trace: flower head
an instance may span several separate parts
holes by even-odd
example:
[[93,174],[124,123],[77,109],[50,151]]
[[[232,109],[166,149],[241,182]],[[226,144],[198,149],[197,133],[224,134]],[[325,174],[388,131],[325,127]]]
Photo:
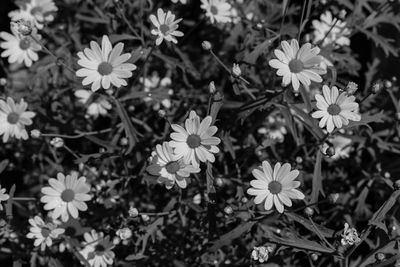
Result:
[[63,234],[65,230],[61,228],[58,228],[56,224],[52,223],[45,223],[42,218],[38,217],[40,216],[35,216],[33,219],[29,219],[29,223],[31,224],[30,231],[27,235],[27,238],[34,239],[35,239],[34,244],[35,247],[41,246],[41,250],[44,250],[46,246],[49,247],[52,245],[53,238],[54,239],[58,238],[59,235]]
[[317,94],[315,97],[317,101],[316,105],[319,111],[315,111],[312,115],[313,118],[321,118],[319,125],[320,128],[324,128],[326,126],[328,132],[331,133],[335,128],[342,128],[343,125],[349,125],[349,120],[356,121],[360,121],[361,117],[358,113],[358,103],[355,102],[355,97],[352,95],[349,96],[346,92],[339,93],[338,87],[333,86],[331,90],[328,86],[324,85],[323,88],[323,95]]
[[87,206],[85,202],[90,200],[91,196],[87,194],[90,190],[89,186],[86,182],[86,177],[81,177],[78,179],[76,172],[66,176],[61,173],[57,173],[57,179],[51,178],[49,180],[50,187],[44,187],[41,191],[44,195],[41,199],[41,203],[46,203],[44,207],[45,210],[54,210],[52,216],[54,220],[61,216],[62,221],[66,222],[69,218],[70,214],[74,219],[78,218],[78,210],[83,211],[87,210]]
[[1,188],[1,184],[0,187],[0,211],[4,209],[3,208],[1,204],[1,201],[5,201],[9,199],[9,195],[5,193],[6,191],[6,189],[5,188]]
[[251,258],[256,261],[258,261],[261,263],[263,263],[267,261],[269,257],[269,255],[273,250],[273,248],[269,246],[268,247],[262,246],[258,247],[254,247],[252,252],[251,254]]
[[112,250],[114,245],[110,240],[109,236],[104,237],[104,234],[101,232],[97,233],[94,229],[93,231],[84,234],[85,243],[84,241],[83,245],[85,246],[84,249],[80,251],[84,258],[89,262],[90,266],[97,267],[105,267],[113,264],[113,260],[116,256]]
[[102,97],[96,97],[89,103],[88,103],[89,99],[93,98],[93,92],[92,92],[88,90],[81,89],[74,92],[75,95],[78,99],[78,101],[85,105],[88,104],[87,108],[87,115],[96,118],[100,115],[105,116],[103,115],[107,115],[108,111],[112,108],[111,104],[105,99]]
[[30,21],[39,29],[42,29],[45,23],[53,21],[54,19],[53,13],[57,11],[58,9],[55,4],[53,0],[30,0],[26,5],[21,7],[19,10],[11,11],[9,14],[9,16],[13,21],[22,19]]
[[334,160],[336,160],[340,158],[349,158],[349,154],[351,150],[352,139],[346,137],[341,135],[336,135],[333,137],[328,139],[329,141],[333,146],[335,153],[330,157]]
[[130,59],[131,55],[130,53],[120,54],[123,52],[124,44],[119,42],[113,49],[111,42],[105,34],[102,39],[101,47],[94,41],[90,41],[90,48],[87,48],[77,54],[80,59],[78,60],[78,64],[83,67],[76,72],[77,77],[85,77],[82,82],[83,85],[87,85],[91,84],[91,91],[97,91],[101,87],[105,89],[110,89],[111,84],[117,87],[126,86],[127,84],[125,79],[132,76],[132,71],[136,69],[136,65],[129,63],[125,63]]
[[277,70],[277,75],[283,76],[283,85],[286,86],[291,83],[295,91],[299,90],[300,83],[304,86],[309,87],[312,81],[320,83],[322,79],[320,75],[326,73],[326,70],[318,66],[322,62],[322,57],[318,55],[321,50],[317,47],[312,47],[310,43],[306,43],[300,49],[297,40],[293,39],[290,42],[286,41],[282,41],[281,44],[282,50],[278,49],[274,49],[274,53],[277,58],[269,61],[269,65]]
[[341,235],[342,237],[341,242],[343,246],[357,244],[361,242],[361,240],[358,235],[357,230],[354,228],[350,228],[348,223],[345,223],[344,230],[343,234]]
[[291,199],[304,199],[304,194],[295,188],[300,187],[300,182],[295,180],[299,174],[298,170],[291,170],[291,165],[288,163],[281,165],[281,163],[276,163],[273,170],[271,166],[267,161],[263,161],[261,168],[254,169],[252,173],[256,180],[252,180],[249,185],[253,186],[247,190],[248,194],[255,196],[254,203],[259,204],[265,200],[264,206],[265,210],[270,210],[275,204],[275,208],[282,214],[284,210],[284,205],[291,207],[292,203]]
[[180,31],[177,30],[179,26],[178,24],[182,19],[175,20],[175,15],[171,13],[171,11],[164,12],[160,7],[157,11],[157,18],[155,15],[151,14],[149,18],[153,24],[156,28],[151,31],[152,35],[157,35],[156,44],[158,47],[162,43],[164,39],[169,42],[177,43],[176,37],[182,37],[184,34]]
[[117,229],[116,235],[122,240],[126,240],[131,238],[132,236],[132,230],[126,227],[118,230]]
[[206,11],[206,16],[210,18],[212,24],[213,23],[227,23],[232,21],[232,6],[225,0],[201,0],[201,8]]
[[342,46],[350,46],[350,40],[347,36],[350,34],[350,30],[346,27],[346,23],[338,19],[334,19],[330,11],[326,11],[326,12],[320,15],[320,20],[312,20],[312,24],[314,28],[314,41],[315,43],[319,42],[323,40],[322,45],[323,46],[330,44],[336,44]]

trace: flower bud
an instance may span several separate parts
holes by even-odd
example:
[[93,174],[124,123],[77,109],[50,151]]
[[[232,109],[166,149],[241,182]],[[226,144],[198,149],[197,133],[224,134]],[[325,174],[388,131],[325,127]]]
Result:
[[53,138],[50,142],[51,145],[56,148],[60,148],[64,146],[64,141],[63,139],[59,137],[54,137],[56,138]]
[[139,214],[138,210],[136,209],[138,208],[130,207],[128,212],[130,217],[134,217],[133,218],[138,216]]
[[214,81],[211,81],[209,84],[209,90],[210,94],[215,94],[216,93],[216,89]]
[[391,88],[393,85],[391,81],[389,80],[385,80],[384,82],[384,86],[387,88]]
[[333,193],[329,195],[329,200],[332,204],[336,203],[339,198],[340,195],[337,193]]
[[31,131],[31,137],[34,138],[40,138],[41,134],[41,132],[39,130],[35,129]]
[[314,212],[314,209],[310,208],[311,207],[307,207],[304,209],[304,213],[308,216],[310,217],[313,216]]
[[212,46],[210,42],[208,41],[203,41],[202,44],[202,48],[207,51],[212,49]]
[[386,259],[386,257],[384,253],[378,252],[380,253],[376,253],[375,255],[375,259],[379,262],[380,262]]
[[32,26],[31,22],[28,21],[23,19],[18,19],[20,20],[12,21],[11,23],[12,27],[20,34],[24,36],[29,36],[32,32]]
[[150,217],[146,214],[142,214],[141,217],[144,222],[146,222],[150,220]]
[[358,89],[358,84],[357,84],[353,82],[349,82],[347,85],[345,91],[346,89],[346,91],[349,95],[353,95]]
[[120,143],[123,147],[124,146],[128,145],[129,142],[127,138],[125,137],[124,137],[120,139]]
[[200,193],[196,194],[193,198],[193,203],[197,205],[199,205],[201,202],[202,198]]
[[0,86],[4,86],[7,85],[7,79],[5,78],[0,78]]
[[233,210],[231,206],[227,206],[224,208],[224,212],[228,215],[231,215],[233,212]]
[[158,112],[158,116],[162,118],[164,118],[166,115],[166,111],[162,109],[161,108]]
[[236,77],[242,76],[240,75],[242,74],[239,64],[234,63],[232,69],[232,75]]
[[126,228],[119,229],[116,233],[121,240],[126,240],[131,238],[132,236],[132,232],[129,228],[125,227]]
[[400,190],[400,180],[398,180],[394,182],[394,189],[396,190]]
[[370,89],[370,92],[373,94],[377,94],[382,90],[383,86],[382,82],[381,81],[377,81],[379,82],[374,83]]

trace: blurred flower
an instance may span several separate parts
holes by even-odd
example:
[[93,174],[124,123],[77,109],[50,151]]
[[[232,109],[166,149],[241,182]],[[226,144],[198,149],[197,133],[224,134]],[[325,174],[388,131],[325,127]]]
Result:
[[212,49],[212,46],[210,42],[208,41],[203,41],[202,43],[202,47],[204,50],[208,50]]
[[[107,100],[101,97],[98,97],[89,104],[88,105],[87,110],[87,114],[96,118],[100,115],[105,116],[103,115],[107,115],[107,110],[111,110],[112,106]],[[78,101],[85,105],[86,104],[87,104],[89,99],[93,96],[93,92],[88,90],[87,90],[82,89],[75,91],[74,95],[78,98]]]
[[329,138],[330,143],[333,145],[335,153],[330,157],[334,160],[336,160],[340,158],[348,158],[352,147],[351,145],[352,143],[352,139],[339,135],[337,135],[332,138]]
[[178,43],[176,37],[181,37],[185,35],[182,32],[177,30],[179,26],[178,24],[182,19],[175,20],[175,15],[171,13],[171,11],[164,12],[160,7],[157,11],[157,18],[155,15],[151,14],[149,18],[153,24],[156,28],[151,31],[152,35],[157,35],[156,44],[158,47],[162,43],[164,39],[169,42]]
[[87,194],[90,190],[89,186],[86,182],[86,178],[82,177],[78,178],[76,173],[65,176],[61,173],[57,173],[57,179],[51,178],[49,180],[50,187],[45,187],[40,190],[45,195],[39,200],[43,203],[46,203],[44,207],[45,210],[55,210],[51,218],[56,219],[61,216],[62,221],[66,222],[69,218],[70,214],[74,219],[78,218],[78,210],[82,211],[86,211],[88,207],[85,202],[90,200],[91,196]]
[[53,147],[58,148],[60,148],[64,146],[64,140],[62,138],[58,137],[55,137],[51,139],[50,143]]
[[286,126],[285,128],[286,122],[283,116],[279,113],[274,112],[274,113],[269,114],[267,118],[264,122],[262,127],[258,129],[258,133],[264,135],[269,139],[275,140],[279,142],[283,142],[284,138],[287,133]]
[[138,210],[136,210],[138,209],[131,206],[129,209],[128,213],[130,217],[137,217],[139,214]]
[[144,222],[146,222],[150,220],[150,217],[146,214],[141,214],[141,217]]
[[298,170],[291,171],[291,165],[288,163],[281,165],[281,163],[276,163],[273,170],[268,161],[262,161],[261,171],[259,168],[253,170],[252,173],[256,180],[252,180],[249,185],[253,186],[247,190],[248,194],[255,196],[254,203],[259,204],[265,200],[264,206],[265,210],[270,210],[275,205],[276,209],[282,214],[284,210],[284,205],[291,207],[292,203],[291,199],[304,199],[304,194],[295,188],[300,186],[300,181],[294,181],[299,174]]
[[232,73],[233,75],[238,77],[241,76],[242,73],[240,68],[239,64],[234,63],[232,69]]
[[85,243],[84,241],[83,245],[85,246],[83,250],[79,251],[88,262],[89,262],[90,266],[97,267],[105,267],[113,264],[113,260],[116,256],[112,250],[114,245],[110,240],[109,236],[104,238],[104,234],[101,232],[97,233],[94,229],[93,231],[84,234]]
[[313,118],[321,119],[319,123],[319,127],[322,128],[326,127],[327,130],[330,134],[335,128],[342,128],[343,125],[348,125],[349,120],[357,121],[361,121],[361,116],[357,113],[358,107],[358,103],[354,102],[355,98],[354,95],[348,96],[346,92],[339,93],[338,87],[333,86],[331,90],[327,85],[323,85],[323,95],[317,94],[315,97],[317,101],[316,105],[319,110],[314,112],[312,115]]
[[187,0],[170,0],[174,3],[176,3],[180,2],[182,4],[186,4],[187,2]]
[[201,204],[202,197],[200,193],[196,194],[193,198],[193,203],[197,205]]
[[1,184],[0,187],[0,211],[4,209],[3,208],[1,204],[1,201],[5,201],[9,199],[9,195],[5,193],[6,191],[6,189],[5,188],[1,188]]
[[347,36],[350,34],[350,30],[346,26],[346,22],[342,22],[342,21],[338,19],[334,19],[330,11],[326,11],[326,12],[320,15],[320,21],[316,20],[311,21],[314,28],[314,43],[321,42],[319,41],[325,40],[322,42],[322,46],[325,46],[329,44],[337,44],[341,46],[350,46],[350,40]]
[[358,84],[350,81],[349,83],[348,81],[348,83],[345,90],[346,90],[346,91],[349,95],[353,95],[358,89]]
[[131,238],[132,236],[132,231],[128,228],[127,227],[117,230],[116,235],[122,240],[126,240]]
[[344,232],[343,231],[341,242],[343,246],[357,244],[361,242],[361,240],[358,235],[357,230],[354,228],[350,228],[348,223],[345,223]]
[[21,6],[19,10],[9,12],[9,16],[13,21],[17,20],[24,19],[32,22],[38,29],[42,29],[45,23],[53,21],[54,17],[52,13],[58,10],[53,0],[31,0],[25,4],[26,5]]
[[171,133],[170,136],[173,141],[169,142],[170,146],[174,148],[174,152],[180,157],[184,157],[184,163],[191,164],[195,167],[199,167],[200,162],[208,162],[206,161],[214,162],[215,158],[213,154],[219,152],[219,148],[217,146],[221,140],[217,137],[212,136],[219,130],[216,126],[211,126],[212,120],[211,116],[208,116],[201,121],[195,111],[191,111],[189,117],[185,122],[185,128],[176,124],[172,124],[171,127],[175,132]]
[[[25,66],[30,67],[35,60],[36,62],[39,58],[36,52],[41,50],[41,46],[30,36],[23,36],[16,32],[15,28],[11,28],[12,34],[5,32],[0,32],[0,37],[5,41],[0,43],[0,47],[6,50],[1,53],[1,57],[8,57],[8,62],[11,64],[16,62],[20,64],[24,62]],[[38,41],[42,37],[36,33],[36,30],[34,30],[31,35],[35,37]]]
[[325,74],[327,71],[317,66],[322,62],[322,57],[318,55],[320,50],[317,46],[313,48],[310,43],[306,43],[300,49],[297,40],[291,39],[290,45],[288,41],[282,41],[281,46],[283,50],[275,49],[274,53],[277,58],[269,61],[269,65],[274,68],[278,69],[276,74],[283,77],[283,85],[286,86],[291,83],[295,91],[299,90],[300,83],[306,87],[310,86],[312,80],[319,83],[322,82],[321,74]]
[[14,137],[18,139],[28,140],[28,134],[25,128],[26,125],[32,125],[32,119],[35,115],[35,113],[30,111],[26,111],[28,105],[22,98],[19,103],[15,103],[13,99],[7,96],[7,102],[0,100],[0,135],[3,135],[3,143],[7,142],[10,137]]
[[120,42],[113,48],[108,36],[104,35],[102,39],[102,43],[101,47],[94,41],[90,41],[90,48],[85,48],[84,52],[78,52],[78,58],[79,56],[78,64],[83,67],[76,72],[77,77],[85,77],[82,82],[83,85],[91,84],[91,91],[97,91],[101,87],[105,89],[109,89],[111,84],[117,87],[126,86],[127,84],[125,79],[132,76],[132,71],[136,69],[136,65],[129,63],[125,63],[130,59],[131,55],[130,53],[120,54],[123,52],[124,44]]
[[210,18],[211,23],[225,23],[230,22],[232,21],[231,16],[231,12],[232,6],[225,0],[201,0],[201,8],[206,11],[206,16]]
[[188,178],[191,173],[196,173],[200,172],[200,168],[192,166],[192,165],[184,162],[182,156],[179,156],[173,153],[173,149],[168,142],[164,142],[161,146],[159,143],[156,147],[156,151],[153,151],[152,156],[152,163],[147,169],[151,174],[155,175],[159,175],[158,182],[165,185],[167,189],[171,189],[176,182],[180,188],[187,188],[187,183],[186,178]]
[[27,238],[31,239],[35,239],[34,244],[35,247],[41,246],[41,250],[45,250],[46,245],[48,247],[52,246],[52,240],[58,238],[59,235],[63,234],[65,230],[61,228],[57,228],[57,225],[52,223],[45,223],[39,216],[35,216],[33,219],[29,219],[29,223],[31,224],[30,231],[27,235]]
[[256,261],[258,261],[261,263],[263,263],[267,261],[269,257],[269,254],[274,250],[270,247],[261,246],[259,247],[254,247],[252,252],[251,254],[251,258]]
[[144,92],[148,92],[148,96],[142,99],[146,102],[153,102],[153,109],[158,111],[161,107],[161,105],[166,109],[171,109],[172,104],[169,96],[173,94],[173,90],[168,88],[172,82],[169,77],[165,77],[161,79],[155,71],[150,78],[143,79],[142,76],[139,80],[144,86]]
[[41,134],[41,132],[39,130],[35,129],[34,128],[31,132],[31,137],[34,138],[40,138]]

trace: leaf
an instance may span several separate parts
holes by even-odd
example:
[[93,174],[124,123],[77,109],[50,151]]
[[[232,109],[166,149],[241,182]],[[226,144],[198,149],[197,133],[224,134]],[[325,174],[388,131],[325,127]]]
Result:
[[127,261],[134,261],[144,259],[149,257],[140,253],[137,254],[133,254],[129,255],[124,259]]
[[10,221],[13,217],[12,210],[13,198],[15,193],[16,187],[16,186],[17,185],[13,184],[9,192],[9,198],[5,206],[6,214],[7,217]]
[[277,37],[273,37],[273,38],[265,40],[265,41],[259,44],[255,47],[253,51],[246,55],[244,57],[243,61],[249,64],[255,64],[257,60],[263,53],[268,51],[268,47],[273,43],[275,39],[279,38]]
[[87,16],[80,14],[76,14],[75,18],[78,20],[84,21],[96,24],[109,24],[109,19],[105,18],[93,17]]
[[2,173],[5,169],[7,166],[9,162],[9,160],[7,159],[3,160],[0,162],[0,173]]
[[129,34],[112,34],[108,36],[110,37],[109,38],[111,43],[115,43],[128,40],[139,40],[141,39],[137,37]]
[[176,46],[173,47],[175,47],[175,51],[183,62],[183,63],[185,67],[185,71],[190,73],[191,75],[197,79],[201,78],[200,77],[200,74],[192,63],[192,62],[187,54],[183,52]]
[[305,112],[300,108],[295,105],[289,105],[289,107],[293,109],[296,112],[294,113],[300,117],[300,120],[306,127],[317,139],[322,140],[324,137],[324,133],[323,133],[321,128],[317,125],[316,120],[312,118],[309,114]]
[[361,32],[368,38],[372,40],[376,45],[377,46],[381,47],[387,57],[391,55],[395,57],[399,56],[398,55],[398,52],[396,48],[392,45],[390,44],[394,42],[394,40],[392,39],[382,37],[384,36],[379,35],[376,33],[369,30],[363,28],[359,26],[355,25],[356,28]]
[[322,154],[319,148],[316,157],[316,162],[314,168],[312,184],[311,203],[316,203],[318,200],[319,193],[321,193],[323,196],[324,194],[322,187],[322,176],[321,172],[322,158]]
[[223,96],[220,92],[216,92],[213,96],[212,101],[212,103],[209,115],[212,117],[212,123],[215,123],[216,118],[219,112],[219,111],[223,105]]
[[386,215],[393,206],[397,201],[397,200],[400,195],[400,190],[395,190],[397,191],[394,191],[387,201],[376,211],[369,222],[370,225],[378,225],[386,216]]
[[280,105],[278,106],[281,112],[284,117],[287,124],[286,126],[288,127],[295,141],[298,146],[302,143],[300,140],[300,138],[295,124],[293,119],[293,115],[290,112],[289,108],[285,106]]
[[227,245],[230,245],[233,240],[240,237],[241,236],[246,232],[250,230],[256,222],[251,221],[253,222],[247,222],[238,226],[229,232],[220,237],[218,241],[213,242],[213,245],[207,250],[211,251],[215,251],[220,248]]
[[384,118],[386,117],[383,111],[380,111],[380,112],[373,115],[368,114],[370,113],[362,114],[361,116],[361,120],[359,121],[350,121],[348,125],[344,126],[343,125],[343,129],[347,129],[358,126],[364,125],[369,127],[368,123],[382,123],[384,122]]
[[[309,220],[301,216],[294,213],[285,212],[285,214],[288,218],[301,224],[306,228],[312,232],[315,232],[314,226],[311,224]],[[318,229],[320,233],[321,234],[325,237],[333,237],[333,236],[335,232],[334,230],[330,229],[318,224],[314,223]]]
[[335,252],[335,250],[328,247],[326,247],[314,241],[306,240],[308,239],[299,238],[295,236],[291,236],[286,238],[279,237],[273,234],[269,236],[268,237],[269,241],[274,243],[291,247],[306,251],[310,251],[309,250],[318,252],[327,253],[331,254]]

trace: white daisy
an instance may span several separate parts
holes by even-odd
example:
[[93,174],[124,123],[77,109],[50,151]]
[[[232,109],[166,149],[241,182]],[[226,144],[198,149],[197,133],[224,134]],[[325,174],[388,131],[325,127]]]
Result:
[[176,37],[181,37],[184,35],[181,31],[177,31],[179,26],[178,24],[182,19],[175,20],[175,15],[171,13],[171,11],[164,12],[160,7],[157,11],[157,18],[155,15],[151,14],[149,18],[153,24],[156,28],[151,31],[152,35],[157,35],[156,44],[158,47],[162,43],[164,39],[170,42],[177,43]]
[[348,223],[345,223],[344,231],[343,232],[341,242],[343,246],[348,245],[352,245],[357,244],[361,242],[361,239],[359,238],[357,230],[354,228],[350,228]]
[[15,103],[13,99],[7,96],[7,102],[0,100],[0,135],[3,135],[3,143],[7,142],[10,137],[14,137],[18,139],[28,140],[28,134],[25,128],[26,125],[32,125],[32,119],[35,115],[35,113],[30,111],[26,111],[28,105],[22,98],[19,103]]
[[[319,20],[312,20],[312,24],[314,28],[314,44],[324,39],[321,46],[325,46],[329,44],[337,44],[341,46],[350,46],[350,39],[348,38],[350,31],[346,26],[346,22],[338,20],[335,25],[335,20],[332,15],[331,11],[327,11],[321,15]],[[328,36],[326,34],[329,32]]]
[[74,219],[78,218],[78,210],[82,211],[86,211],[88,207],[85,202],[90,200],[91,196],[87,194],[90,190],[90,186],[86,182],[86,178],[81,176],[78,180],[77,173],[73,173],[65,177],[62,173],[57,173],[57,179],[51,178],[49,180],[50,187],[45,187],[40,191],[45,195],[40,199],[42,203],[46,203],[44,207],[45,210],[54,210],[52,217],[54,219],[61,217],[62,221],[66,222],[70,214]]
[[130,59],[131,55],[130,53],[120,54],[123,52],[124,44],[119,42],[113,49],[111,42],[105,34],[102,39],[102,44],[101,48],[95,41],[90,41],[90,48],[86,48],[83,52],[78,52],[78,58],[79,56],[78,64],[83,67],[76,72],[77,77],[85,77],[82,82],[83,85],[87,85],[91,84],[91,91],[97,91],[101,87],[105,89],[109,89],[111,84],[117,87],[126,86],[127,84],[125,79],[132,76],[132,71],[136,69],[136,65],[129,63],[125,63]]
[[274,53],[277,58],[269,61],[269,65],[277,70],[277,75],[283,76],[283,85],[286,86],[292,83],[293,88],[297,91],[299,89],[300,83],[307,87],[309,87],[312,81],[320,83],[322,80],[320,74],[325,74],[327,71],[318,66],[322,62],[322,57],[318,55],[321,50],[317,47],[312,47],[310,43],[304,44],[300,49],[297,40],[291,39],[290,45],[288,41],[282,41],[281,44],[283,51],[275,48]]
[[185,128],[176,124],[172,124],[171,127],[175,132],[171,133],[170,136],[173,141],[169,142],[170,146],[174,148],[174,153],[183,158],[185,163],[190,164],[190,163],[195,167],[199,167],[199,162],[208,162],[206,161],[214,162],[215,160],[214,154],[219,152],[219,148],[217,146],[220,142],[220,138],[212,136],[217,132],[218,128],[215,126],[211,126],[212,120],[211,116],[208,116],[201,121],[195,111],[191,111],[189,117],[185,122]]
[[201,3],[201,8],[206,11],[206,16],[210,18],[212,24],[213,23],[227,23],[232,21],[232,6],[225,0],[201,0],[202,4]]
[[74,95],[78,98],[78,101],[85,105],[88,104],[87,111],[87,115],[96,118],[100,115],[105,116],[112,107],[112,105],[105,99],[102,96],[98,97],[94,97],[88,105],[89,98],[93,97],[93,92],[92,92],[88,90],[81,89],[76,91],[75,91]]
[[[37,51],[41,50],[41,46],[30,36],[22,36],[16,32],[15,28],[11,28],[12,34],[5,32],[0,32],[0,37],[5,41],[0,43],[0,47],[5,50],[1,53],[1,57],[8,57],[8,62],[11,64],[16,62],[20,64],[24,63],[27,68],[31,66],[33,62],[39,59]],[[40,40],[41,36],[37,34],[35,28],[31,34],[38,40]]]
[[112,250],[114,245],[110,240],[109,236],[104,238],[104,234],[101,232],[97,233],[94,229],[89,233],[85,233],[84,236],[85,242],[82,244],[85,245],[84,249],[80,251],[84,258],[89,262],[90,266],[95,267],[106,267],[113,264],[113,260],[116,256]]
[[58,237],[58,236],[64,233],[66,229],[58,228],[56,224],[52,223],[45,223],[39,216],[35,216],[33,219],[29,219],[29,223],[31,224],[30,231],[27,235],[27,238],[31,239],[35,239],[34,244],[35,247],[41,246],[41,250],[45,250],[46,245],[48,247],[52,246],[53,239],[59,238]]
[[298,170],[291,170],[291,165],[288,163],[281,165],[281,163],[276,163],[273,171],[271,166],[267,161],[263,161],[262,166],[253,170],[252,173],[256,180],[252,180],[249,184],[253,187],[246,190],[248,194],[255,196],[254,203],[259,204],[265,201],[264,206],[265,210],[270,210],[274,204],[279,213],[283,213],[284,209],[284,205],[291,207],[292,203],[291,199],[304,199],[304,194],[297,189],[300,185],[300,181],[294,181],[299,174]]
[[31,0],[23,6],[18,10],[13,11],[9,12],[9,16],[13,22],[22,19],[30,21],[39,29],[42,29],[45,23],[53,21],[54,17],[52,13],[56,12],[58,9],[55,4],[53,0]]
[[316,105],[319,110],[314,112],[312,115],[313,118],[321,118],[319,125],[320,129],[325,127],[330,134],[335,128],[340,128],[344,125],[348,125],[349,120],[356,121],[360,121],[362,117],[358,113],[358,109],[359,105],[355,101],[355,97],[352,95],[349,96],[346,92],[339,93],[338,87],[333,86],[331,90],[327,85],[324,85],[322,90],[324,95],[318,94],[315,97],[317,101]]
[[5,193],[6,191],[6,189],[4,188],[2,189],[0,184],[0,211],[4,209],[3,208],[1,204],[1,201],[5,201],[9,199],[9,195]]
[[171,189],[176,182],[180,188],[187,188],[187,183],[186,178],[188,178],[191,173],[199,173],[200,169],[184,162],[182,157],[179,156],[174,153],[172,148],[167,141],[160,145],[156,145],[156,151],[153,151],[152,156],[152,162],[153,164],[149,166],[147,170],[152,174],[159,175],[158,182],[165,185],[167,189]]

